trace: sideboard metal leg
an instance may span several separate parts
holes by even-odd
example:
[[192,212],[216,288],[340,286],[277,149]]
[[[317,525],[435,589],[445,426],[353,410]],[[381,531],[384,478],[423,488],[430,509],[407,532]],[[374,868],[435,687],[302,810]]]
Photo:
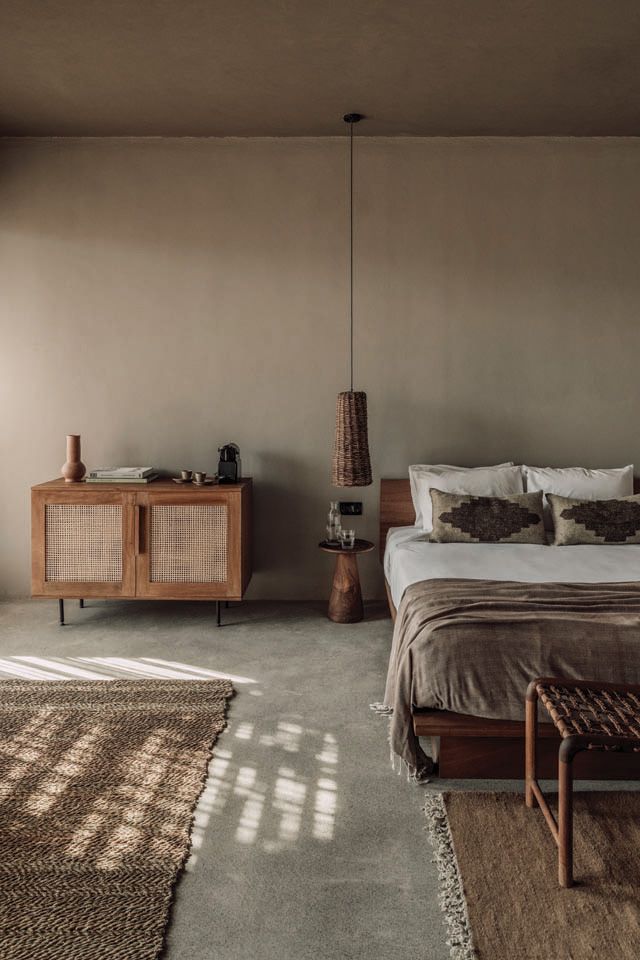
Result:
[[80,599],[79,601],[79,605],[80,609],[83,609],[84,607],[84,599]]
[[218,599],[218,601],[216,601],[216,610],[217,626],[220,627],[221,625],[221,603]]
[[59,625],[65,625],[64,610],[64,600],[59,598]]

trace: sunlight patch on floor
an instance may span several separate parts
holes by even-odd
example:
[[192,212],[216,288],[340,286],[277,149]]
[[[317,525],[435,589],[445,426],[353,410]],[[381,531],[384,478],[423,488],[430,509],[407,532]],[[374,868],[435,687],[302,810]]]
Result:
[[56,680],[155,679],[197,680],[226,679],[236,684],[257,684],[255,679],[173,661],[167,661],[155,658],[89,657],[40,657],[27,655],[0,658],[0,677],[30,680]]
[[250,740],[252,737],[254,725],[248,722],[241,722],[237,727],[235,731],[235,738],[243,740]]
[[[141,662],[145,663],[162,665],[166,668],[174,669],[187,674],[190,679],[226,679],[238,684],[254,684],[258,682],[254,679],[239,675],[216,671],[205,668],[182,664],[178,662],[168,661],[151,658],[141,658]],[[175,678],[179,679],[180,675]]]
[[242,721],[235,730],[235,739],[256,745],[258,758],[253,763],[239,757],[247,750],[242,743],[235,752],[225,747],[216,750],[210,765],[207,784],[196,811],[192,836],[192,852],[186,869],[193,872],[212,818],[224,817],[225,830],[233,830],[236,841],[243,846],[259,844],[266,853],[277,853],[294,845],[300,838],[310,838],[321,843],[334,841],[338,809],[338,788],[337,784],[338,744],[335,735],[305,727],[288,719],[276,721],[273,729],[255,737],[253,723]]

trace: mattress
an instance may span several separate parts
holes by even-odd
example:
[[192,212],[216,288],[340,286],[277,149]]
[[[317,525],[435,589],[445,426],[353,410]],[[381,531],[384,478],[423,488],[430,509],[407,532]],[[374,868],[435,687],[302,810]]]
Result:
[[640,581],[640,545],[580,545],[559,547],[529,544],[503,544],[430,543],[422,531],[413,526],[389,529],[384,558],[385,575],[390,588],[394,606],[398,608],[404,592],[409,585],[426,579],[454,578],[528,582],[583,583],[606,583]]

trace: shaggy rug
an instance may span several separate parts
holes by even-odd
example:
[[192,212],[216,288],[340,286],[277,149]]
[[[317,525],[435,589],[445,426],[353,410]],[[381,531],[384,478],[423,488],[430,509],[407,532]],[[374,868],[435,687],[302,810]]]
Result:
[[161,953],[175,884],[188,855],[193,811],[204,784],[213,743],[225,726],[226,705],[234,690],[228,681],[119,680],[115,681],[7,681],[0,681],[0,957],[4,960],[150,960]]
[[575,797],[574,844],[574,865],[577,887],[561,890],[557,884],[557,857],[555,844],[539,809],[527,810],[522,796],[505,793],[463,793],[429,794],[425,808],[441,881],[441,901],[449,931],[451,955],[458,960],[592,960],[597,957],[636,960],[640,954],[640,792],[576,793]]

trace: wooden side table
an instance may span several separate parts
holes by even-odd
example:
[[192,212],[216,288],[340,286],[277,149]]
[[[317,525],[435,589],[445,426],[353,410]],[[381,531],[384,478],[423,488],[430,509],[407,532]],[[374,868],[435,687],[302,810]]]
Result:
[[375,545],[368,540],[356,539],[353,549],[343,549],[329,544],[325,541],[319,542],[319,548],[325,552],[335,554],[335,567],[328,609],[328,616],[332,621],[340,623],[354,623],[363,620],[363,606],[357,558],[359,554],[367,553],[373,550]]

